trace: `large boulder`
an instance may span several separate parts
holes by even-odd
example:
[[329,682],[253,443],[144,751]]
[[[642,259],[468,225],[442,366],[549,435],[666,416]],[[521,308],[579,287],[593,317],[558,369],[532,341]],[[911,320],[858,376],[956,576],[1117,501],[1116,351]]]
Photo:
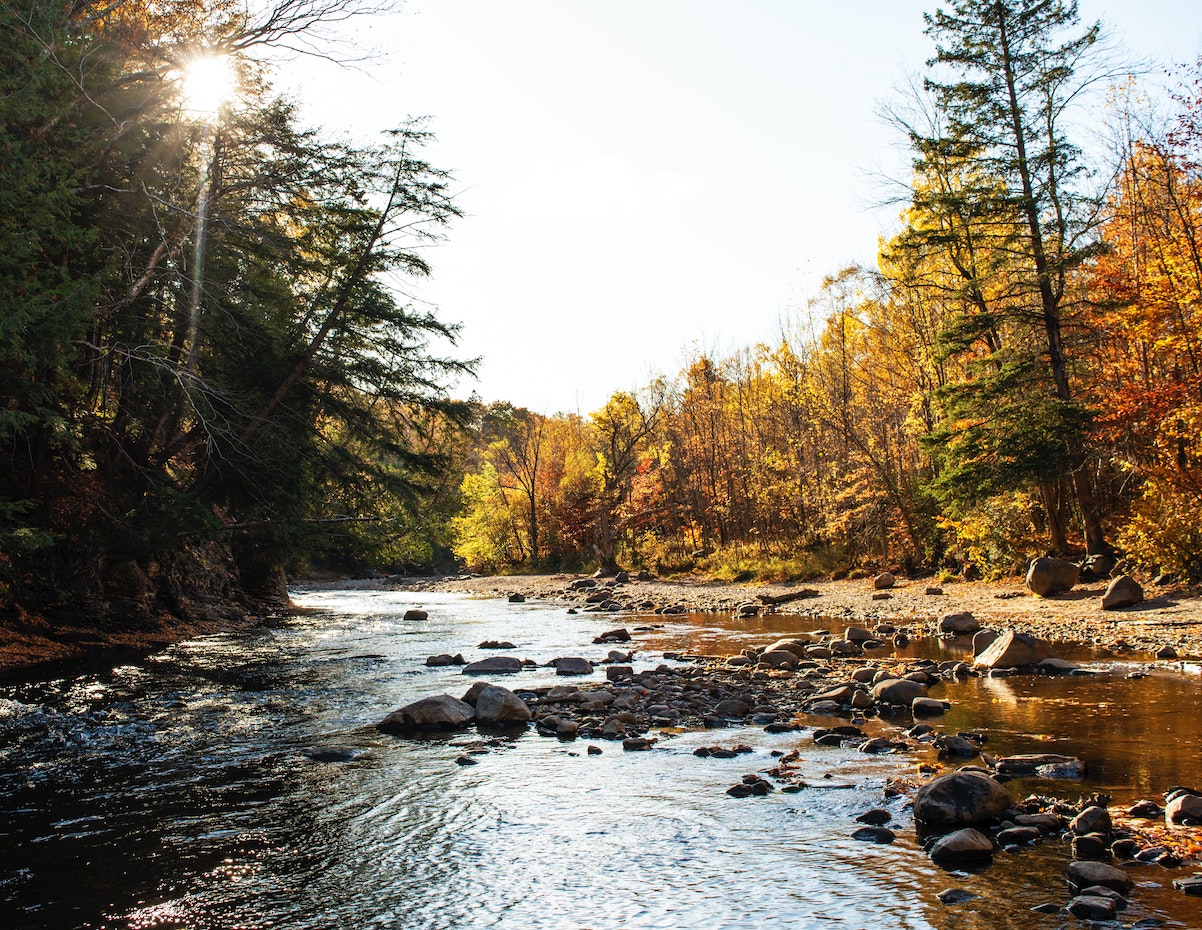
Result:
[[991,821],[1015,806],[1014,800],[1006,789],[991,777],[981,772],[969,771],[957,771],[935,777],[916,793],[913,807],[915,819],[921,828],[931,832],[939,832]]
[[873,686],[872,693],[874,699],[880,703],[910,706],[915,698],[927,696],[927,689],[923,684],[907,679],[886,679]]
[[408,734],[429,731],[441,731],[459,729],[471,723],[476,713],[470,705],[450,695],[444,694],[422,699],[404,706],[390,714],[376,725],[383,732]]
[[500,656],[494,656],[465,665],[462,669],[462,674],[492,674],[496,673],[509,674],[520,672],[522,668],[522,662],[514,657]]
[[1035,665],[1045,659],[1053,657],[1053,651],[1049,645],[1036,637],[1011,630],[1005,630],[993,643],[974,659],[974,664],[988,668],[1007,668]]
[[525,702],[511,691],[503,687],[487,684],[477,693],[475,699],[475,715],[477,723],[494,724],[520,724],[532,720],[532,714]]
[[1142,587],[1131,576],[1123,574],[1110,581],[1102,598],[1102,609],[1109,610],[1138,605],[1144,601],[1144,593]]
[[930,856],[933,861],[941,865],[987,861],[992,857],[994,850],[993,842],[988,836],[973,828],[964,828],[941,837],[930,849]]
[[428,613],[426,610],[419,608],[413,608],[406,610],[403,616],[403,620],[408,621],[423,621],[428,619]]
[[1069,590],[1077,584],[1080,578],[1080,568],[1073,563],[1061,559],[1049,557],[1042,557],[1031,561],[1026,578],[1026,587],[1037,595],[1043,597]]
[[891,573],[887,571],[876,575],[873,579],[873,587],[877,590],[886,590],[894,587],[896,583],[896,577]]

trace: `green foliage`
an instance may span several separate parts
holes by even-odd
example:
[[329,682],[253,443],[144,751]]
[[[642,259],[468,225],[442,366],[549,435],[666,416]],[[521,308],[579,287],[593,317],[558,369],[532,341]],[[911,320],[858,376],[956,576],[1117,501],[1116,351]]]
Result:
[[[367,559],[406,561],[440,558],[458,479],[448,482],[456,433],[470,412],[446,399],[445,384],[471,366],[433,351],[435,343],[453,343],[456,329],[406,302],[389,282],[428,272],[421,250],[458,214],[447,194],[448,177],[420,157],[429,136],[420,124],[402,125],[373,148],[328,142],[298,127],[293,106],[272,96],[263,71],[244,51],[311,27],[327,10],[282,6],[268,25],[211,7],[58,6],[38,1],[27,8],[0,6],[6,68],[0,78],[0,423],[0,537],[14,559],[13,576],[38,580],[21,595],[34,604],[38,587],[70,589],[82,605],[102,596],[109,567],[131,562],[164,563],[200,540],[224,540],[216,549],[250,558],[247,574],[265,578],[288,555],[305,560],[344,543]],[[240,96],[210,123],[197,122],[180,104],[178,62],[196,44],[230,50],[240,77]]]
[[990,579],[1022,572],[1030,560],[1043,554],[1046,546],[1033,518],[1038,511],[1038,503],[1027,493],[1016,492],[1007,494],[998,493],[978,499],[976,504],[958,507],[957,516],[944,518],[941,525],[949,535],[949,551],[961,564],[973,566],[985,578]]

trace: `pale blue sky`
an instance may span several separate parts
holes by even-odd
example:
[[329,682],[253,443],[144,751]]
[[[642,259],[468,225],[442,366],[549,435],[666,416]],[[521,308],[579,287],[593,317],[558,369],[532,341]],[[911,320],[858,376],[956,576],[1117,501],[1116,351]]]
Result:
[[[891,0],[843,4],[814,0],[407,0],[397,12],[362,19],[353,27],[356,46],[376,54],[354,71],[308,60],[283,69],[279,84],[294,91],[312,122],[365,139],[411,115],[429,115],[438,140],[430,159],[454,173],[464,218],[456,223],[447,242],[430,253],[435,273],[416,293],[438,306],[442,319],[463,323],[462,354],[483,356],[479,380],[458,390],[547,412],[596,409],[613,390],[638,388],[654,374],[677,372],[695,344],[717,353],[778,337],[782,321],[802,312],[824,276],[855,260],[871,261],[898,208],[879,206],[889,193],[877,174],[904,175],[908,156],[895,134],[874,115],[909,71],[918,71],[931,52],[921,16],[934,2]],[[1082,19],[1102,18],[1132,55],[1186,61],[1202,50],[1202,21],[1193,2],[1177,0],[1081,0]]]

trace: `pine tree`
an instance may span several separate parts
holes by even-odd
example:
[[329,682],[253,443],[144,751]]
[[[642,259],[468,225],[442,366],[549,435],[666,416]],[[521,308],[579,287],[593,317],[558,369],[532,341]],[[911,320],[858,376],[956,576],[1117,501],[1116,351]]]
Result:
[[[1074,309],[1073,272],[1096,251],[1097,200],[1090,196],[1084,159],[1067,134],[1064,122],[1081,95],[1104,74],[1098,63],[1100,24],[1080,29],[1076,2],[1057,0],[954,0],[949,9],[926,15],[927,32],[937,44],[925,83],[940,117],[938,131],[931,136],[913,135],[921,172],[936,162],[951,170],[952,188],[917,190],[914,207],[962,221],[936,223],[942,241],[928,234],[916,237],[927,246],[940,243],[963,278],[963,309],[943,334],[949,349],[977,355],[966,384],[948,390],[949,414],[941,437],[947,444],[947,459],[964,486],[976,482],[978,491],[1003,490],[1057,468],[1070,470],[1088,552],[1106,549],[1086,461],[1085,435],[1088,419],[1075,390],[1068,333]],[[972,234],[984,251],[973,251]]]

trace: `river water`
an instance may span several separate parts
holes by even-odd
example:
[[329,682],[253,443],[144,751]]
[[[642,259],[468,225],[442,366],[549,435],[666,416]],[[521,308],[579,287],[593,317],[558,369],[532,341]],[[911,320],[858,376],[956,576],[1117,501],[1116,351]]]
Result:
[[[478,658],[483,639],[508,639],[538,663],[563,655],[603,656],[607,648],[587,644],[615,618],[452,595],[352,590],[295,591],[304,613],[251,632],[197,639],[127,664],[75,667],[0,681],[0,927],[4,930],[94,928],[248,928],[477,928],[592,930],[655,928],[1059,928],[1079,925],[1073,917],[1030,913],[1035,904],[1064,901],[1065,852],[1059,843],[997,858],[980,874],[946,873],[918,851],[904,799],[883,800],[884,781],[925,756],[868,757],[850,750],[815,747],[806,732],[770,735],[757,728],[666,734],[652,752],[623,753],[620,743],[601,742],[602,754],[535,734],[407,740],[377,732],[373,724],[391,710],[428,693],[462,693],[472,681],[456,668],[426,668],[424,657],[445,651]],[[943,727],[988,731],[992,751],[1062,751],[1086,758],[1092,769],[1082,782],[1015,782],[1016,797],[1032,790],[1072,797],[1104,790],[1119,803],[1155,796],[1173,784],[1202,786],[1202,735],[1198,726],[1199,674],[1193,669],[1146,669],[1102,654],[1077,652],[1096,675],[1053,678],[972,679],[939,692],[954,705]],[[657,627],[635,633],[636,668],[658,666],[665,651],[725,652],[816,625],[814,620],[782,616],[743,622],[715,616],[626,618],[622,623]],[[1202,903],[1170,887],[1183,872],[1142,865],[1124,924],[1155,917],[1171,927],[1202,928]],[[807,790],[739,800],[725,796],[726,787],[798,747]],[[882,846],[853,841],[854,816],[880,805],[892,810],[898,842]],[[694,747],[748,743],[755,752],[728,761],[694,757]],[[541,667],[502,682],[511,687],[564,682]],[[934,895],[951,886],[979,894],[964,904],[944,907]],[[427,621],[403,621],[404,609],[420,604],[430,612]],[[314,750],[338,750],[341,761],[317,761]],[[456,766],[455,758],[475,749],[477,766]],[[930,640],[915,648],[931,654],[949,648]]]

